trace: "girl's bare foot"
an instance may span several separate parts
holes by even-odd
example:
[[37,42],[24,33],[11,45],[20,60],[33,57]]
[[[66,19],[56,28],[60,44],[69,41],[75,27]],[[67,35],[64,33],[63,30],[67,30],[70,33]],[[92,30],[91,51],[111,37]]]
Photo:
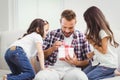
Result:
[[116,76],[120,76],[120,72],[116,69],[114,72],[114,73]]
[[7,75],[4,75],[3,78],[3,80],[7,80]]

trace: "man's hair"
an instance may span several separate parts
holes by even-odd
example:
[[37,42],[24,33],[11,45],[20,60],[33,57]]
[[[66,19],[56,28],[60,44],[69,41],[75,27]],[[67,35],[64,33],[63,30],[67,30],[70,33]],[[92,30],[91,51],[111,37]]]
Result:
[[68,10],[64,10],[61,15],[61,18],[64,18],[68,20],[69,21],[76,18],[76,15],[74,11],[70,10],[66,9]]

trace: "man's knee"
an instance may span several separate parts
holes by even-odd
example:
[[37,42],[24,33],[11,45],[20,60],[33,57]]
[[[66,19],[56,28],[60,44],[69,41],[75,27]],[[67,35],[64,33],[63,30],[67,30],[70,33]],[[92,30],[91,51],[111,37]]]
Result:
[[41,71],[37,73],[34,79],[35,80],[45,80],[46,76],[45,73],[44,73]]
[[59,80],[59,76],[56,72],[48,70],[45,70],[38,72],[36,75],[34,80]]
[[67,74],[63,77],[63,80],[88,80],[87,76],[83,71],[75,69],[75,70],[72,71]]

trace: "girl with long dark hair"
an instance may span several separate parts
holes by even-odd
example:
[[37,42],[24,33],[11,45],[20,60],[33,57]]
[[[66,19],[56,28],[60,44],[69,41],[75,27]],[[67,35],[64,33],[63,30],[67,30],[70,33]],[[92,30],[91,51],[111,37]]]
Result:
[[84,16],[84,20],[85,20],[87,25],[86,34],[87,39],[92,46],[93,46],[94,50],[94,51],[88,54],[87,55],[88,59],[90,59],[91,63],[85,70],[84,68],[84,71],[87,75],[89,80],[99,80],[105,78],[112,77],[114,73],[115,68],[117,68],[118,64],[118,62],[117,53],[114,52],[114,48],[118,47],[119,44],[115,41],[114,36],[112,30],[111,30],[109,25],[105,18],[105,17],[100,9],[95,6],[93,6],[89,8],[85,11]]

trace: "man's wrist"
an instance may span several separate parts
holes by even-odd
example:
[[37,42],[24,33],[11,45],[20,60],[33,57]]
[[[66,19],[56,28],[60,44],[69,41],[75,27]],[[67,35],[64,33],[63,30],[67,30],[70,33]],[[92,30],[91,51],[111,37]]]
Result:
[[50,49],[51,54],[54,50],[54,47],[52,46]]
[[78,60],[74,62],[75,67],[76,66],[79,66],[79,61]]

